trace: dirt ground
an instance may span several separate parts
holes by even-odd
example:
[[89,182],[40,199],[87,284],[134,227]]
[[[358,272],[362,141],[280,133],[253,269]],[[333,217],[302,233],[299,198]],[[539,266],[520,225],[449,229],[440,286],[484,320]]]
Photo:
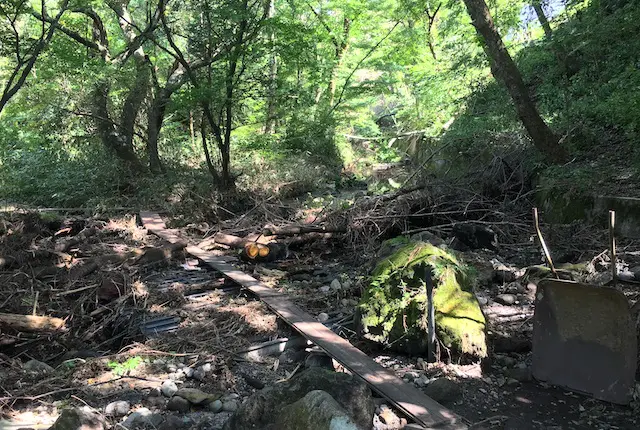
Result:
[[[295,337],[290,328],[253,297],[181,251],[172,250],[137,224],[135,215],[112,217],[46,217],[18,213],[3,215],[0,224],[0,312],[65,318],[65,331],[24,331],[3,324],[0,336],[0,428],[48,428],[64,407],[89,405],[105,413],[110,424],[125,424],[138,411],[149,410],[152,428],[176,428],[169,416],[177,417],[185,428],[218,429],[233,411],[234,403],[241,402],[262,387],[293,376],[316,353],[297,348],[248,354],[249,347],[278,339]],[[370,265],[339,238],[323,238],[288,252],[285,257],[270,263],[241,263],[243,270],[291,296],[293,301],[407,381],[427,391],[432,380],[444,378],[452,382],[437,400],[463,417],[476,429],[640,429],[640,405],[618,406],[532,380],[530,373],[534,290],[520,278],[525,267],[541,263],[541,255],[533,241],[506,244],[494,251],[466,250],[462,257],[477,268],[480,280],[476,292],[489,323],[489,336],[522,340],[518,343],[492,348],[490,362],[470,364],[444,363],[428,364],[419,358],[392,354],[357,338],[353,327],[354,308],[365,286]],[[187,411],[173,410],[163,392],[165,381],[217,396],[225,406],[221,412],[193,406]],[[572,260],[592,261],[592,279],[606,278],[606,242],[595,239],[578,249]],[[620,263],[625,271],[640,264],[635,242],[620,242]],[[551,245],[566,243],[586,233],[564,228],[549,232]],[[191,224],[180,230],[196,244],[209,232],[204,225]],[[636,282],[618,285],[632,303],[640,298],[640,288]],[[121,414],[106,414],[105,407],[115,401],[127,401],[127,410]],[[494,274],[498,262],[513,272],[513,279],[496,280]],[[232,255],[237,251],[217,246],[216,252]],[[504,305],[503,295],[512,295],[516,301]],[[575,254],[577,250],[567,246],[562,252]]]

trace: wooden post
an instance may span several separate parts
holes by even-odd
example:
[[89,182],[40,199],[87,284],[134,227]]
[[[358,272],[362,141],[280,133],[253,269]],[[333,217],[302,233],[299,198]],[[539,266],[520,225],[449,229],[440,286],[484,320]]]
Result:
[[609,236],[610,242],[611,264],[612,280],[614,288],[617,284],[617,270],[616,263],[617,259],[616,255],[615,232],[615,211],[610,209],[609,214]]
[[431,267],[428,264],[425,269],[425,280],[427,300],[427,312],[428,332],[427,355],[427,362],[433,363],[437,361],[436,352],[435,320],[435,311],[433,299],[433,288],[434,290]]

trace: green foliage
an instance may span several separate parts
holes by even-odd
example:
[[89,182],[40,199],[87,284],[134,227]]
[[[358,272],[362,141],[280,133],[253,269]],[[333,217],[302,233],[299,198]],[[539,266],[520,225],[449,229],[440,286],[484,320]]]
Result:
[[112,371],[115,375],[119,376],[123,376],[128,374],[132,371],[136,369],[143,361],[142,357],[136,356],[130,358],[123,362],[113,361],[108,361],[107,365]]

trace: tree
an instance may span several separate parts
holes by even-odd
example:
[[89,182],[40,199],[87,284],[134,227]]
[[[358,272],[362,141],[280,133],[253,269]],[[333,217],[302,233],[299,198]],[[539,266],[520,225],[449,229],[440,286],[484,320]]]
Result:
[[[63,15],[67,11],[69,0],[64,0],[59,7],[59,12],[52,18],[48,28],[42,23],[40,33],[37,39],[32,40],[20,31],[20,20],[29,17],[29,6],[26,0],[12,0],[0,5],[0,19],[9,25],[7,34],[1,34],[0,46],[4,45],[13,47],[12,55],[15,56],[15,63],[10,73],[0,98],[0,113],[25,83],[29,75],[33,69],[39,56],[51,41],[57,26]],[[41,13],[46,14],[46,6],[44,0],[41,3]],[[10,52],[2,52],[4,56]],[[27,24],[23,26],[29,28]]]
[[559,163],[567,160],[567,153],[560,145],[557,137],[543,120],[529,94],[527,88],[517,67],[509,54],[495,25],[486,3],[484,0],[463,0],[478,34],[484,42],[494,76],[504,83],[515,105],[518,115],[534,144],[550,162]]

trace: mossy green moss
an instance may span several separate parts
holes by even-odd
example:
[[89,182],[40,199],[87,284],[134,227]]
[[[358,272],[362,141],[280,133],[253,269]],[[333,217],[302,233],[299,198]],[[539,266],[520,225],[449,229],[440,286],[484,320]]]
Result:
[[360,330],[365,337],[400,351],[412,354],[423,354],[426,350],[426,335],[428,327],[426,312],[426,291],[424,277],[424,270],[428,265],[432,270],[435,289],[434,294],[434,305],[436,313],[436,332],[440,340],[447,346],[458,352],[479,357],[486,357],[485,326],[486,322],[472,289],[471,271],[450,252],[425,242],[411,242],[403,245],[390,255],[379,262],[372,274],[371,282],[358,307]]

